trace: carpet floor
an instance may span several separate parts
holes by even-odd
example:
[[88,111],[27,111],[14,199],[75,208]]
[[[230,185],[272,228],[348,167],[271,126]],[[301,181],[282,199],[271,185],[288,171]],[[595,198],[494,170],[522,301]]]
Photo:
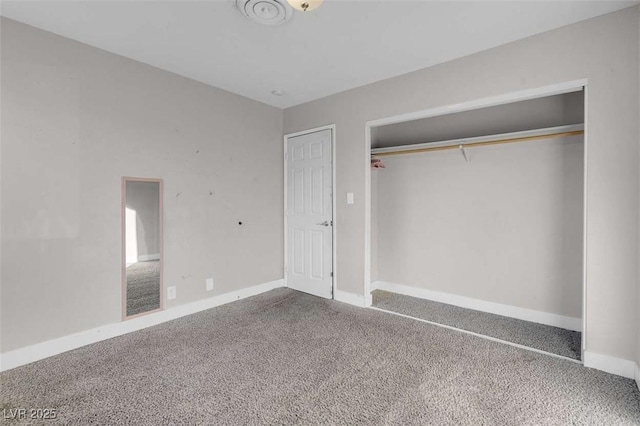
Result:
[[359,308],[285,289],[279,289],[95,344],[2,373],[0,396],[4,408],[57,408],[58,419],[46,424],[205,424],[228,425],[288,424],[507,425],[640,425],[640,394],[634,381],[586,368],[576,363],[370,309]]
[[153,261],[149,261],[133,263],[126,269],[127,289],[127,316],[133,315],[154,310],[160,308],[160,265],[158,260]]
[[581,333],[569,330],[478,311],[379,290],[375,290],[372,294],[373,298],[372,306],[382,309],[481,334],[573,359],[580,360],[581,356]]

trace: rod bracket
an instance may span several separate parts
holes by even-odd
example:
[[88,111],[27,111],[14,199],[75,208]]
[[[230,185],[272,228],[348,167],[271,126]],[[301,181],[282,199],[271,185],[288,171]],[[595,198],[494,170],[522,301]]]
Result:
[[465,149],[464,145],[460,144],[458,147],[460,150],[466,162],[469,162],[470,160]]

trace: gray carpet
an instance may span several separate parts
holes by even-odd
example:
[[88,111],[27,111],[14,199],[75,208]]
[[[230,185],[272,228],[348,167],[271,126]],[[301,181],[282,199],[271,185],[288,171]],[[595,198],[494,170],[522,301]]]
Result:
[[581,356],[581,333],[556,327],[549,326],[473,310],[384,291],[378,290],[372,292],[374,307],[442,324],[496,338],[573,359],[579,360]]
[[160,265],[158,260],[152,261],[138,262],[130,265],[126,270],[127,284],[127,316],[133,315],[154,310],[160,308]]
[[0,397],[5,408],[58,408],[59,424],[209,424],[222,425],[299,424],[321,424],[548,425],[579,424],[602,425],[636,425],[640,423],[640,394],[633,381],[601,372],[571,362],[370,309],[363,309],[282,288],[260,295],[86,347],[0,374]]

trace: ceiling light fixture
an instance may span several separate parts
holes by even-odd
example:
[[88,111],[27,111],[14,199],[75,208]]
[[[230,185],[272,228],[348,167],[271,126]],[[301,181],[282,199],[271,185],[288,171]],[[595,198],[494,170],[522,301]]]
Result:
[[319,7],[323,2],[323,0],[287,0],[290,6],[297,10],[305,12],[313,10]]

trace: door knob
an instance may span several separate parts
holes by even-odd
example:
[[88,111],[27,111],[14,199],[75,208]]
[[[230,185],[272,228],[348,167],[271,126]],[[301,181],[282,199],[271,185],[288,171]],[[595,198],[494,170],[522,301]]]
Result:
[[325,227],[332,226],[332,221],[325,221],[316,225],[323,226],[327,226]]

